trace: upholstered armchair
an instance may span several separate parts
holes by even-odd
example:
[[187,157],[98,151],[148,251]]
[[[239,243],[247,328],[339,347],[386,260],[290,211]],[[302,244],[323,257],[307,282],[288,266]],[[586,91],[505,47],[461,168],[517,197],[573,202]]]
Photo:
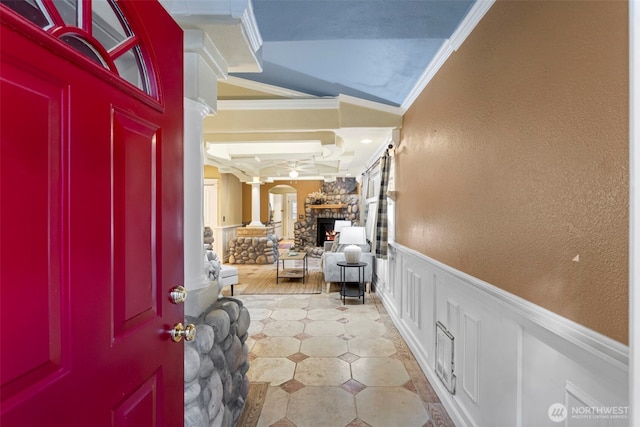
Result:
[[[330,251],[323,252],[321,263],[327,290],[329,294],[331,282],[340,282],[340,269],[337,264],[339,262],[345,262],[344,248],[349,245],[340,240],[342,232],[336,237]],[[364,270],[364,281],[366,285],[367,292],[370,292],[370,286],[373,276],[373,271],[375,264],[375,254],[371,253],[370,246],[368,243],[358,245],[362,250],[359,261],[367,264]],[[350,269],[345,270],[346,282],[358,282],[358,269]],[[352,227],[361,229],[364,237],[364,227]]]

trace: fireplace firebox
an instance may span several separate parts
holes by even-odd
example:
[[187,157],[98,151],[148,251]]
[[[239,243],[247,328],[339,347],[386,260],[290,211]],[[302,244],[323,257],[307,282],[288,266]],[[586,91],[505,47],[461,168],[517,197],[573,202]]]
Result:
[[329,240],[333,240],[333,236],[335,235],[334,228],[336,220],[343,220],[343,218],[317,218],[317,231],[316,246],[321,247],[323,246],[325,241]]

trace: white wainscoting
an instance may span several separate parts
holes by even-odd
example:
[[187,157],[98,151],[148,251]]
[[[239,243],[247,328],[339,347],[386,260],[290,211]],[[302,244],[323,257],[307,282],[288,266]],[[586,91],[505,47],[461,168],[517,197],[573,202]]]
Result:
[[243,226],[240,224],[236,225],[221,227],[212,227],[214,238],[214,249],[219,258],[223,260],[223,263],[227,263],[229,259],[229,243],[233,238],[237,236],[236,230]]
[[[594,407],[621,412],[628,406],[629,374],[629,350],[627,346],[489,284],[400,245],[392,244],[389,249],[388,279],[376,285],[376,292],[457,426],[524,427],[555,426],[629,426],[629,418],[624,416],[584,417],[584,412]],[[450,394],[434,372],[436,321],[440,321],[454,337],[456,387],[455,394]],[[549,416],[549,407],[555,403],[565,404],[567,418],[561,423],[553,422]],[[583,419],[571,411],[582,411]]]

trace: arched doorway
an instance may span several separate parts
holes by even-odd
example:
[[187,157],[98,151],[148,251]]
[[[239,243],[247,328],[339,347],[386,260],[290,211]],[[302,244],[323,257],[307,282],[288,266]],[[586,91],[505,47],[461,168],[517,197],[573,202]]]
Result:
[[273,187],[269,191],[269,219],[274,225],[274,231],[279,239],[294,240],[294,226],[297,216],[297,193],[296,189],[288,185],[278,185]]

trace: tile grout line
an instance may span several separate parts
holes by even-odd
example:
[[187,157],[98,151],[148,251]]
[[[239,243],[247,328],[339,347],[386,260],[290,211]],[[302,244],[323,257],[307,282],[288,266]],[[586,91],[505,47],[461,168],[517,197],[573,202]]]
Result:
[[[445,422],[448,416],[443,408],[438,407],[437,395],[429,393],[430,384],[424,375],[411,351],[404,341],[375,293],[368,294],[372,307],[371,314],[375,313],[378,318],[370,321],[382,323],[386,331],[379,337],[388,339],[392,343],[395,354],[385,357],[400,360],[406,372],[413,387],[399,385],[418,397],[428,416],[428,420],[422,427],[435,426],[454,426]],[[322,318],[314,319],[309,317],[310,311],[320,308],[309,300],[306,306],[300,307],[293,303],[285,304],[281,307],[275,305],[268,310],[272,311],[267,318],[262,320],[278,321],[278,316],[273,317],[275,311],[290,308],[298,308],[304,310],[305,314],[303,318],[296,321],[303,323],[302,334],[310,335],[307,326],[328,320]],[[331,309],[342,308],[344,317],[350,320],[344,324],[351,323],[353,315],[359,320],[363,312],[365,321],[369,316],[368,311],[362,312],[359,305],[352,307],[348,306],[326,307]],[[275,424],[293,426],[294,424],[288,417],[292,394],[280,384],[279,388],[286,392],[285,411],[285,416]],[[369,426],[361,417],[357,406],[355,404],[355,418],[346,426],[351,427],[362,427]],[[354,378],[353,361],[348,361],[337,356],[327,356],[328,360],[338,358],[348,363],[349,367],[349,379],[337,387],[341,388],[350,381],[358,381]],[[353,394],[354,389],[347,386],[342,389],[352,394],[353,398],[367,388],[375,389],[379,386],[368,386],[361,384],[362,389]],[[291,380],[295,380],[300,361],[295,358],[293,372]],[[302,352],[304,340],[298,338],[300,342],[298,353]],[[314,386],[303,385],[303,388],[325,387],[320,385]],[[347,353],[351,350],[347,339]],[[258,357],[252,350],[252,356]],[[323,324],[316,327],[322,329]],[[286,318],[280,318],[279,320],[286,320]],[[332,321],[340,321],[339,318]],[[280,300],[275,303],[279,304]]]
[[[434,425],[437,415],[444,416],[444,418],[442,426],[450,426],[455,427],[448,414],[437,413],[434,409],[434,405],[442,405],[437,395],[430,385],[429,381],[415,359],[415,357],[395,326],[382,303],[373,293],[369,298],[372,298],[381,318],[386,326],[393,336],[392,341],[397,350],[400,354],[402,362],[409,375],[417,394],[420,398],[424,405],[430,418],[429,423]],[[436,401],[432,402],[430,397],[435,397]],[[425,390],[428,387],[431,391]],[[417,368],[419,372],[414,371]]]

